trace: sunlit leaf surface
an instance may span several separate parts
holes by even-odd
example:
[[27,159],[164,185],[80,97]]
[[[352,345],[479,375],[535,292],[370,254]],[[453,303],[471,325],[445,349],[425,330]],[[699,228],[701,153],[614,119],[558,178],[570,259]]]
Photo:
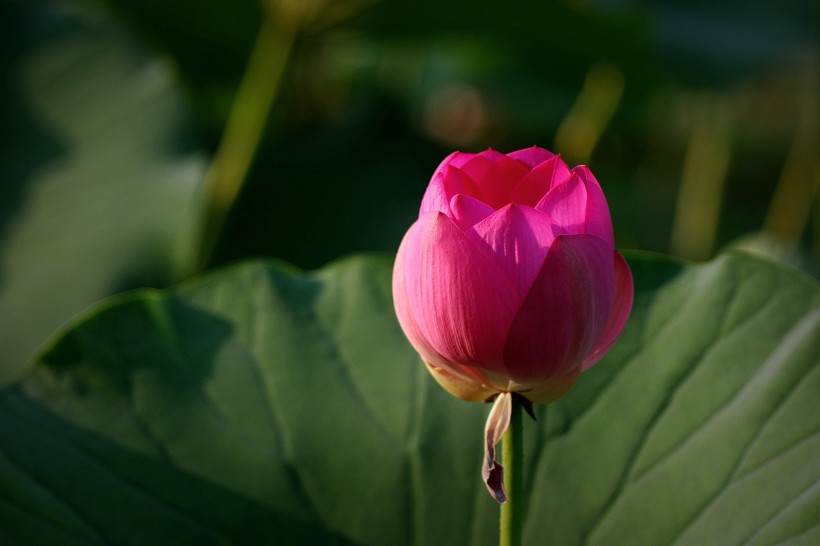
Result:
[[[370,256],[349,258],[308,274],[272,262],[246,262],[165,291],[140,291],[102,304],[63,333],[22,381],[0,392],[0,539],[16,544],[95,543],[143,544],[224,543],[495,544],[498,510],[480,479],[482,428],[489,406],[463,402],[447,395],[431,380],[397,327],[390,299],[390,259]],[[631,257],[637,287],[634,314],[621,341],[562,401],[538,408],[538,423],[526,422],[527,501],[526,544],[740,544],[815,543],[820,532],[820,401],[820,291],[816,283],[789,270],[739,254],[729,254],[705,265],[689,266],[652,256]]]

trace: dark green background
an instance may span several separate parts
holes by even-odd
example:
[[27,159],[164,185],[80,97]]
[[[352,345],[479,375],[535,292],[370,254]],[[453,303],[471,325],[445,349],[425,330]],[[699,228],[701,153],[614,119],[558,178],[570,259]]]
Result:
[[[389,301],[391,259],[436,165],[448,152],[545,146],[563,154],[568,163],[588,162],[609,197],[618,247],[666,252],[695,260],[717,257],[702,266],[652,254],[629,253],[636,282],[636,304],[624,337],[564,400],[538,409],[539,423],[527,423],[527,540],[550,537],[560,544],[816,544],[818,539],[818,284],[820,216],[817,212],[818,89],[818,4],[807,0],[734,2],[539,1],[315,0],[319,16],[299,32],[248,176],[207,264],[197,264],[199,224],[207,203],[205,181],[264,15],[256,1],[0,0],[0,519],[0,542],[14,544],[277,543],[285,538],[303,543],[493,544],[497,510],[478,477],[485,406],[457,401],[435,385],[400,332]],[[617,103],[588,154],[572,143],[609,97]],[[737,245],[784,263],[721,251]],[[338,257],[375,249],[377,256]]]
[[[309,269],[356,250],[393,252],[415,215],[420,197],[435,165],[452,150],[476,151],[489,147],[507,151],[535,144],[550,148],[592,71],[604,67],[624,84],[611,120],[604,127],[588,161],[610,200],[618,245],[704,259],[730,243],[759,250],[816,274],[819,254],[815,159],[818,143],[817,4],[808,0],[733,2],[568,1],[564,2],[372,1],[332,1],[297,38],[254,163],[207,266],[213,266],[250,256],[274,256]],[[196,222],[203,209],[202,183],[259,29],[263,11],[256,1],[2,0],[0,21],[3,119],[0,129],[0,310],[5,377],[24,364],[60,324],[100,297],[132,287],[166,285],[191,275],[197,247]],[[673,224],[699,213],[698,194],[680,211],[678,195],[688,151],[703,140],[727,166],[711,195],[722,196],[710,240],[690,250],[671,243]],[[796,181],[791,195],[809,211],[790,223],[792,207],[771,205],[783,172]],[[578,161],[572,145],[560,151],[571,165]],[[692,180],[708,179],[700,176],[697,154]]]

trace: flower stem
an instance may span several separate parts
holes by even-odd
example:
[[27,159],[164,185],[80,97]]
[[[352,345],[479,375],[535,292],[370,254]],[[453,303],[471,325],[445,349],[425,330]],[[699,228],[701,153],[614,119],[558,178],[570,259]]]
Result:
[[513,397],[510,425],[503,438],[502,445],[502,461],[504,468],[504,486],[507,496],[507,502],[501,505],[500,526],[500,546],[520,546],[522,542],[523,512],[523,470],[522,403],[517,397]]
[[198,262],[199,268],[204,268],[211,258],[228,215],[242,188],[263,135],[266,124],[291,52],[297,28],[282,23],[272,8],[268,7],[244,76],[239,87],[221,139],[207,176],[206,201],[203,222],[201,229]]

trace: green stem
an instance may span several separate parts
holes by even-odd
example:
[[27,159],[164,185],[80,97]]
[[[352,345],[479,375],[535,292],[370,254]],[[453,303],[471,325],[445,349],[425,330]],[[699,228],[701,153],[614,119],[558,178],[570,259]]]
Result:
[[523,470],[522,403],[513,396],[510,424],[502,440],[502,463],[504,467],[504,485],[507,497],[507,502],[501,505],[500,526],[500,546],[520,546],[522,542],[523,512]]
[[278,22],[273,9],[268,8],[244,75],[239,87],[220,142],[207,176],[206,203],[201,227],[198,266],[203,269],[209,262],[227,217],[245,181],[254,156],[258,148],[293,45],[296,28]]

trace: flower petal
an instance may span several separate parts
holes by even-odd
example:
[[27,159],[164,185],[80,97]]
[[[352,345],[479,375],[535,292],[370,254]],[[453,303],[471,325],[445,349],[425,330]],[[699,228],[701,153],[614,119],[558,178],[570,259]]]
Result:
[[481,152],[475,155],[475,156],[484,158],[492,163],[505,164],[511,166],[509,159],[511,159],[507,155],[500,152],[491,148],[489,148]]
[[614,251],[614,242],[612,222],[607,202],[602,189],[599,183],[587,166],[578,166],[571,171],[583,180],[587,191],[587,200],[585,218],[585,227],[584,232],[598,236],[609,243]]
[[421,357],[430,372],[439,384],[455,396],[470,401],[485,401],[498,391],[479,371],[448,360],[430,345],[421,331],[412,313],[406,291],[406,281],[404,277],[406,253],[399,251],[395,262],[393,272],[393,298],[395,310],[401,327],[411,344]]
[[443,183],[443,173],[437,172],[432,179],[426,189],[421,202],[420,211],[420,215],[431,212],[439,211],[449,215],[449,199],[446,194],[446,190]]
[[[444,359],[444,366],[449,362],[496,371],[505,371],[502,356],[505,337],[515,312],[516,296],[514,286],[497,267],[492,259],[471,242],[452,220],[440,212],[424,214],[409,230],[400,246],[397,266],[403,270],[394,276],[394,282],[403,282],[404,286],[394,287],[394,294],[404,300],[397,303],[397,309],[412,317],[417,328],[415,333],[412,327],[404,332],[409,336],[416,335],[423,341],[415,341],[414,346],[431,364],[440,365],[435,359],[427,359],[423,351],[426,344]],[[400,321],[403,327],[411,321]]]
[[[430,343],[416,321],[407,291],[407,281],[405,274],[407,267],[408,252],[405,242],[410,236],[409,230],[401,244],[394,264],[392,280],[393,303],[399,323],[405,335],[426,364],[442,368],[459,369],[459,365],[450,361],[438,352]],[[415,224],[409,229],[413,230]]]
[[428,370],[436,381],[446,390],[451,394],[463,400],[477,402],[482,402],[486,401],[500,391],[482,380],[475,377],[470,372],[475,371],[463,366],[459,368],[439,367],[425,362]]
[[517,301],[522,301],[529,291],[532,284],[542,267],[550,246],[556,235],[554,223],[546,214],[524,205],[510,204],[499,210],[475,225],[472,230],[466,232],[494,261],[499,269],[503,271],[516,287]]
[[480,194],[473,194],[495,209],[501,208],[510,202],[509,195],[517,183],[528,173],[529,169],[521,163],[494,150],[488,150],[475,156],[459,168],[465,173],[476,183]]
[[552,187],[535,208],[544,212],[550,216],[570,234],[589,234],[597,236],[609,244],[614,252],[614,241],[611,221],[607,204],[603,192],[597,182],[585,167],[586,171],[578,168],[574,169],[569,179]]
[[626,261],[619,253],[615,252],[615,265],[614,269],[615,287],[614,301],[605,330],[593,349],[584,359],[582,371],[589,369],[605,355],[619,338],[625,327],[632,308],[634,292],[634,286],[631,271]]
[[466,231],[495,212],[494,209],[477,199],[460,193],[453,196],[450,203],[451,217],[463,231]]
[[582,179],[577,176],[571,176],[564,183],[554,186],[540,201],[535,208],[549,215],[570,234],[583,234],[586,213],[587,195],[586,187]]
[[453,166],[446,165],[436,173],[427,188],[421,202],[420,215],[438,210],[452,217],[450,202],[453,196],[457,194],[477,195],[479,191],[474,182],[468,175]]
[[547,194],[551,187],[562,183],[569,179],[570,171],[560,156],[556,155],[538,165],[519,181],[511,193],[510,198],[511,202],[520,203],[535,207],[543,197]]
[[460,152],[456,151],[448,155],[438,166],[434,172],[434,176],[440,172],[443,172],[448,165],[457,168],[462,166],[478,154]]
[[504,357],[512,379],[519,383],[550,381],[557,377],[564,376],[580,365],[604,331],[613,302],[614,280],[612,250],[598,237],[587,235],[561,235],[554,240],[541,270],[515,318],[509,333],[504,351]]
[[550,403],[564,396],[575,384],[580,373],[579,368],[574,368],[567,375],[551,377],[549,379],[537,381],[531,384],[517,385],[514,391],[534,403]]
[[535,146],[532,147],[512,152],[506,155],[507,157],[518,160],[530,168],[533,168],[555,156],[556,155],[545,149]]

